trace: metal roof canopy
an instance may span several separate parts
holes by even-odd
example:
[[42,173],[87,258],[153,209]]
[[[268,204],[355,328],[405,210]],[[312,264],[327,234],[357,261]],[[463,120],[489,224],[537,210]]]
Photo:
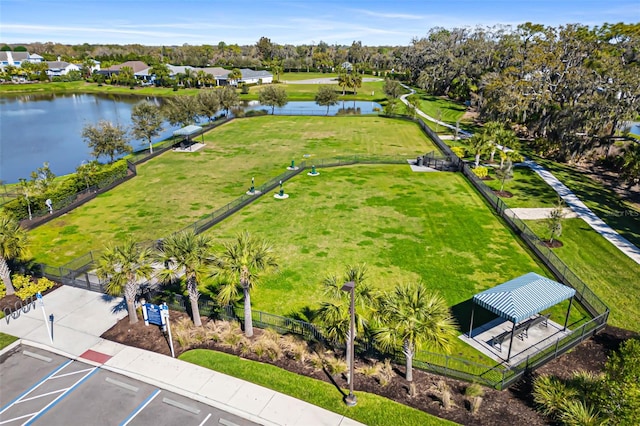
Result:
[[173,132],[174,137],[175,136],[190,136],[202,130],[202,127],[193,125],[189,125],[184,127]]
[[520,322],[544,310],[574,296],[576,290],[555,281],[531,272],[480,293],[474,295],[473,302],[514,323]]

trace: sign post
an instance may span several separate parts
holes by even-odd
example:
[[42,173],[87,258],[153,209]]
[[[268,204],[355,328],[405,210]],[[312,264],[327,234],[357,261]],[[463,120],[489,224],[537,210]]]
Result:
[[43,298],[40,292],[37,293],[37,298],[41,306],[44,318],[45,325],[47,330],[47,334],[49,337],[51,344],[53,344],[53,341],[52,330],[49,329],[48,317],[47,317],[44,306]]
[[142,308],[144,321],[147,326],[150,324],[157,325],[162,327],[163,332],[168,332],[171,354],[175,359],[175,356],[170,327],[168,306],[164,302],[162,305],[158,305],[147,303],[143,303]]
[[161,312],[163,321],[165,324],[166,331],[168,332],[170,346],[171,352],[172,357],[175,358],[174,347],[173,345],[171,331],[170,327],[169,314],[168,307],[165,302],[161,306]]

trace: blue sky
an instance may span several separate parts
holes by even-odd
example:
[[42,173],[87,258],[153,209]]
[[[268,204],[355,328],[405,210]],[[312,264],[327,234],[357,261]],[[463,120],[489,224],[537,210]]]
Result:
[[353,40],[360,40],[365,45],[408,45],[414,37],[423,37],[431,27],[470,27],[503,24],[515,26],[527,21],[554,26],[570,23],[579,23],[591,26],[617,22],[640,23],[640,0],[503,0],[491,1],[469,0],[345,0],[341,1],[297,0],[282,1],[274,0],[75,0],[0,0],[0,43],[55,42],[74,44],[82,43],[164,45],[235,43],[242,45],[254,44],[264,35],[279,44],[337,43],[350,45]]

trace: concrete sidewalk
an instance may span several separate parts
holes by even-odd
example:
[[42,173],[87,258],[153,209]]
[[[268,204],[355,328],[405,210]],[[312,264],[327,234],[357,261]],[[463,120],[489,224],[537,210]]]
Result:
[[70,358],[75,359],[154,385],[258,423],[266,425],[299,425],[354,426],[362,424],[343,416],[280,393],[239,379],[163,355],[105,340],[99,336],[128,314],[120,298],[115,298],[72,287],[63,286],[43,297],[46,315],[54,314],[54,340],[52,344],[45,326],[45,319],[40,306],[31,307],[28,312],[21,312],[17,318],[0,319],[0,331],[20,338],[20,343],[41,348]]
[[555,177],[552,173],[533,161],[527,160],[523,164],[527,165],[541,177],[547,184],[553,188],[568,206],[592,228],[606,239],[623,253],[640,265],[640,249],[619,234],[594,213],[566,186]]

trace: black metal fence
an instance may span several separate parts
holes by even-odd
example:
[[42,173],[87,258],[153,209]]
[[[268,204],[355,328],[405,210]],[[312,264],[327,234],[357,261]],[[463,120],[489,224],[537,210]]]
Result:
[[[574,288],[576,292],[575,298],[590,314],[593,319],[552,342],[544,349],[537,351],[515,366],[505,366],[501,364],[490,366],[472,362],[462,358],[430,352],[418,352],[414,360],[414,367],[455,378],[482,383],[497,389],[504,389],[516,381],[528,371],[538,367],[564,353],[591,336],[606,325],[609,309],[552,251],[546,248],[535,234],[523,221],[506,214],[507,205],[472,172],[471,168],[455,155],[424,122],[406,117],[400,117],[418,123],[427,136],[442,150],[444,156],[435,153],[426,155],[422,159],[431,158],[430,163],[441,170],[460,170],[488,203],[523,240],[548,268],[552,271],[559,281]],[[102,292],[106,285],[90,273],[97,255],[92,252],[61,267],[42,266],[42,272],[47,277],[67,284]],[[319,330],[313,324],[258,311],[253,311],[253,323],[258,327],[270,327],[282,333],[296,334],[306,339],[326,341]],[[231,203],[183,229],[192,229],[197,233],[202,232],[257,199],[260,195],[244,195]],[[316,167],[333,167],[354,164],[406,164],[407,159],[366,156],[349,156],[332,159],[314,161]],[[198,303],[201,315],[244,321],[241,314],[231,307],[220,307],[212,301],[203,300]],[[307,165],[303,162],[296,170],[288,170],[256,189],[263,194],[276,188],[280,181],[285,181],[307,169]],[[188,301],[181,295],[164,296],[164,301],[173,309],[187,311]],[[360,349],[370,350],[376,346],[369,342],[361,342]],[[398,362],[403,362],[403,354],[389,354]]]

